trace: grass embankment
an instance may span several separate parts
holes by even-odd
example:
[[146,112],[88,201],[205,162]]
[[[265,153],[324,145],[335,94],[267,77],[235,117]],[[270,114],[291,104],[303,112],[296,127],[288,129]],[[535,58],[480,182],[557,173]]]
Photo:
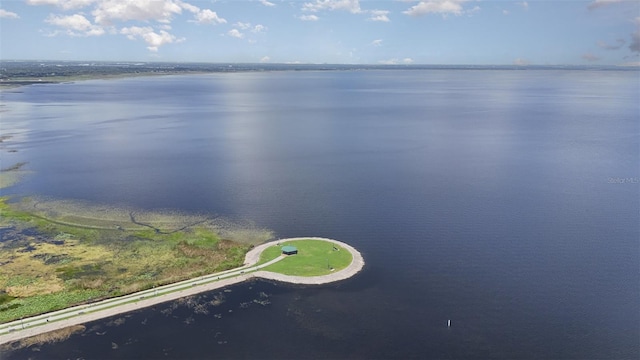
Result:
[[288,245],[295,246],[298,250],[298,254],[289,256],[282,260],[263,269],[264,270],[280,273],[285,275],[302,276],[317,276],[326,275],[344,269],[352,262],[353,258],[350,252],[340,246],[328,241],[311,239],[307,240],[300,240],[288,242],[283,242],[278,245],[271,246],[263,251],[259,263],[265,263],[280,256],[282,246]]
[[222,228],[215,220],[177,214],[136,213],[135,222],[131,212],[115,209],[100,211],[68,202],[49,204],[9,204],[6,198],[0,198],[0,230],[2,234],[0,245],[0,323],[67,307],[89,301],[126,294],[160,285],[241,266],[251,242],[230,241],[236,231],[242,236],[255,231],[253,242],[262,242],[272,236],[268,231],[242,228],[232,229],[227,221]]

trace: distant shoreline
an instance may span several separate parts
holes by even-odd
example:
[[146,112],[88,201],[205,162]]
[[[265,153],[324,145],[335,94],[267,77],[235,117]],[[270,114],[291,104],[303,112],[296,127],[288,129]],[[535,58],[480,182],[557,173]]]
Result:
[[146,73],[127,73],[107,75],[58,77],[45,77],[42,79],[24,79],[18,80],[0,81],[0,92],[8,90],[16,89],[27,86],[36,85],[67,84],[85,81],[98,80],[112,80],[132,78],[145,77],[171,76],[178,75],[196,75],[207,74],[209,73],[197,72],[185,72],[163,73],[144,72]]
[[[250,250],[245,256],[245,264],[241,267],[180,282],[142,291],[124,296],[108,299],[94,303],[86,304],[14,321],[0,325],[0,344],[7,343],[80,324],[105,318],[208,291],[236,284],[254,278],[261,278],[290,283],[312,285],[324,284],[348,279],[361,271],[364,266],[364,260],[359,252],[351,246],[337,240],[315,237],[297,237],[268,242],[257,246]],[[256,266],[264,250],[281,242],[292,242],[300,240],[319,240],[336,244],[349,251],[352,255],[352,261],[346,268],[327,275],[306,277],[284,275],[260,269],[282,260],[284,255],[262,264]]]
[[149,76],[191,75],[248,72],[293,71],[350,71],[373,70],[552,70],[585,70],[638,71],[640,66],[626,65],[609,65],[605,66],[585,65],[458,65],[398,64],[325,64],[227,63],[166,63],[103,62],[69,61],[9,61],[5,60],[0,62],[2,69],[0,73],[0,91],[3,91],[36,84],[55,84],[89,80],[102,80]]

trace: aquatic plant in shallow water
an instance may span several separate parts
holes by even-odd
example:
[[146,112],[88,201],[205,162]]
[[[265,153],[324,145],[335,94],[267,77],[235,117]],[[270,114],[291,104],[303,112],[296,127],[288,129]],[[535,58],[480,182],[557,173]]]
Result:
[[[8,188],[20,182],[24,176],[30,172],[24,169],[24,168],[27,163],[18,159],[12,159],[14,154],[18,152],[18,150],[7,145],[8,141],[10,144],[15,135],[2,135],[0,138],[0,154],[2,154],[2,163],[4,166],[0,168],[0,189]],[[8,166],[6,166],[7,164],[12,164]]]
[[48,344],[65,341],[73,335],[76,334],[84,333],[87,328],[83,325],[76,325],[68,327],[60,329],[26,338],[13,342],[1,345],[0,347],[0,351],[9,351],[32,347],[37,345]]

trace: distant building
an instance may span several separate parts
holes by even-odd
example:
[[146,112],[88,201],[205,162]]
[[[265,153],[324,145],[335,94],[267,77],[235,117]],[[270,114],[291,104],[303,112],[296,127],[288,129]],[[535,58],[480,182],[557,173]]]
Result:
[[293,255],[298,253],[298,249],[294,246],[287,245],[282,247],[282,254],[287,255]]

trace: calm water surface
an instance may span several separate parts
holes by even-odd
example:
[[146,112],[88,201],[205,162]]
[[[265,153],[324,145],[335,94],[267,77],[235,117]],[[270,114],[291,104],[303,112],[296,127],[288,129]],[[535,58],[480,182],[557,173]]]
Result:
[[248,220],[275,231],[278,237],[325,236],[348,242],[360,250],[366,259],[365,271],[346,282],[318,287],[301,287],[258,281],[88,324],[88,331],[62,343],[30,348],[3,355],[6,359],[95,358],[476,358],[632,359],[640,357],[640,155],[640,73],[634,71],[538,70],[373,71],[244,73],[127,79],[25,87],[2,95],[1,132],[14,135],[11,146],[20,151],[2,154],[3,165],[24,160],[33,174],[5,193],[73,199],[151,209],[176,209]]

